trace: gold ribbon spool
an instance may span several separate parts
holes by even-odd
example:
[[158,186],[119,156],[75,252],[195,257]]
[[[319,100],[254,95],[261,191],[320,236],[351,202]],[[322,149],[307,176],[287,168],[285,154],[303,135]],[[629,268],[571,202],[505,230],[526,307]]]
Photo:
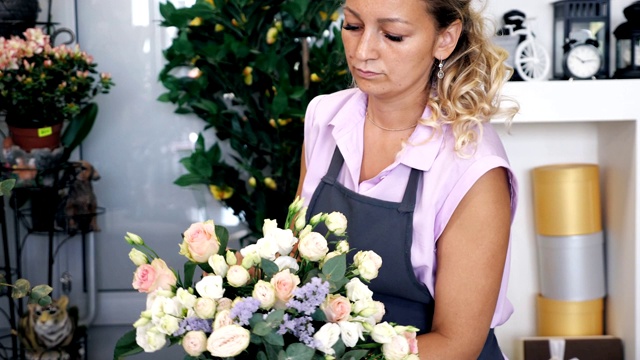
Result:
[[586,301],[560,301],[537,296],[538,314],[538,336],[584,336],[603,335],[604,302],[604,298],[600,298]]
[[534,205],[537,233],[546,236],[562,236],[588,234],[598,232],[602,230],[598,166],[594,164],[561,164],[538,167],[533,169],[533,183]]

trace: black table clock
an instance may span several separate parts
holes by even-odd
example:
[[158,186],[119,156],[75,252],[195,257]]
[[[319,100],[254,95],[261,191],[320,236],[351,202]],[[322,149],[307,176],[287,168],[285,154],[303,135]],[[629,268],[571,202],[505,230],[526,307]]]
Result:
[[561,0],[553,3],[554,13],[553,46],[552,66],[554,79],[600,79],[609,77],[610,19],[610,0]]

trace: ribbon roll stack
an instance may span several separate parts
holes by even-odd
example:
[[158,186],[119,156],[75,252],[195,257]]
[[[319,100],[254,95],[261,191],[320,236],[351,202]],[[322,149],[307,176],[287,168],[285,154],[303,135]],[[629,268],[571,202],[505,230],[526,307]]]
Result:
[[540,290],[537,303],[538,307],[538,336],[572,336],[603,335],[603,320],[604,298],[606,294],[604,256],[604,241],[601,216],[598,166],[593,164],[562,164],[538,167],[533,170],[533,189],[538,251]]

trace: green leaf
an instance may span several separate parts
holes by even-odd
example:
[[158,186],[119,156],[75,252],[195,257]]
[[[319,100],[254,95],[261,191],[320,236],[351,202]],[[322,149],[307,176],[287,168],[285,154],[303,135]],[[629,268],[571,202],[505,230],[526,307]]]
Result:
[[191,261],[187,261],[184,265],[184,277],[183,282],[184,288],[188,288],[192,286],[193,280],[193,276],[197,267],[197,264]]
[[323,265],[322,269],[322,273],[326,276],[327,280],[332,281],[338,281],[344,278],[346,271],[346,254],[341,254],[341,255],[334,257],[330,259]]
[[68,123],[61,137],[61,142],[65,149],[65,159],[68,159],[71,153],[76,147],[80,145],[90,132],[96,120],[98,111],[98,105],[95,103],[89,103],[81,109],[79,113]]
[[162,93],[157,99],[157,101],[162,102],[171,102],[171,97],[170,93]]
[[260,267],[264,272],[266,276],[266,278],[270,278],[279,271],[278,265],[272,261],[262,258],[261,260]]
[[30,298],[28,302],[31,303],[36,303],[41,306],[46,306],[50,304],[51,304],[52,300],[50,296],[43,296],[42,298],[36,299]]
[[50,294],[53,290],[51,286],[47,285],[36,285],[31,291],[31,297],[37,299],[41,298]]
[[280,347],[284,346],[284,340],[283,335],[278,334],[274,331],[273,331],[264,336],[264,338],[265,342],[272,345],[280,346]]
[[368,350],[357,349],[355,350],[351,350],[345,353],[340,359],[343,360],[358,360],[362,359],[368,354]]
[[226,227],[220,226],[215,226],[215,232],[218,239],[220,243],[220,247],[218,253],[219,254],[223,256],[225,256],[228,243],[229,235],[228,231]]
[[136,331],[137,330],[133,329],[124,334],[117,342],[115,347],[113,356],[114,360],[119,360],[125,357],[139,353],[143,352],[143,350],[136,342]]
[[25,279],[19,279],[14,283],[14,287],[12,289],[12,298],[16,299],[18,298],[26,297],[31,289],[31,286],[29,281]]
[[286,350],[286,354],[289,359],[304,360],[312,360],[315,350],[301,343],[292,343]]
[[198,175],[192,174],[184,174],[174,181],[174,185],[175,184],[179,186],[188,186],[198,184],[208,184],[209,180],[208,179]]
[[11,194],[11,190],[15,187],[16,179],[5,179],[7,180],[2,180],[0,183],[0,196],[8,196]]
[[273,331],[272,327],[270,326],[268,322],[264,321],[261,321],[252,326],[252,333],[263,337],[267,335]]

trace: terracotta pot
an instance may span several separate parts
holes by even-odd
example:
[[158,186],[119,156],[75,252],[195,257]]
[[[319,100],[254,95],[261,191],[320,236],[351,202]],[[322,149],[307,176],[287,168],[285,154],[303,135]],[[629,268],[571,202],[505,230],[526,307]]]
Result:
[[8,125],[9,132],[14,144],[26,151],[30,151],[37,148],[47,148],[52,150],[61,146],[61,136],[62,124],[56,124],[51,126],[40,128],[21,128]]

